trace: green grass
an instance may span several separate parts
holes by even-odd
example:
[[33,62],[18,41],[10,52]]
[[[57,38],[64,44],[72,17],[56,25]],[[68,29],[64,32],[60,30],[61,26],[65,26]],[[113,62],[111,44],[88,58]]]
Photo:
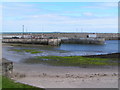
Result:
[[[34,89],[38,89],[37,87],[35,87],[23,84],[14,82],[14,81],[8,78],[3,76],[2,79],[2,88],[25,88]],[[44,90],[40,88],[39,89],[39,90]]]
[[2,76],[0,74],[0,90],[2,87]]
[[94,66],[92,65],[96,66],[95,65],[99,66],[110,65],[117,65],[117,61],[114,61],[113,59],[113,61],[109,59],[97,58],[90,58],[79,56],[63,56],[65,57],[59,56],[38,56],[32,59],[28,59],[23,62],[28,63],[32,63],[30,64],[40,63],[52,65],[59,66]]
[[31,53],[32,54],[42,53],[44,51],[38,51],[34,49],[10,49],[12,50],[8,50],[10,51],[23,52]]
[[[66,53],[71,51],[68,51],[56,49],[58,46],[54,46],[46,45],[32,44],[14,44],[16,43],[12,44],[8,44],[7,42],[8,45],[16,47],[24,48],[29,47],[38,49],[42,50],[53,51],[60,53]],[[16,50],[17,52],[21,52],[22,51]]]
[[7,45],[18,47],[28,47],[39,46],[37,47],[41,46],[43,45],[33,44],[23,44],[11,43],[13,44],[7,43]]

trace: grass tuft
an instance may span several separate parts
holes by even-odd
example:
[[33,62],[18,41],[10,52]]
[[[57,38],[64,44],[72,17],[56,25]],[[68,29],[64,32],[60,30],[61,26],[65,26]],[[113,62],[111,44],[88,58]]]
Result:
[[23,52],[31,53],[32,54],[43,53],[43,51],[39,51],[32,49],[10,49],[12,50],[8,50],[10,51]]

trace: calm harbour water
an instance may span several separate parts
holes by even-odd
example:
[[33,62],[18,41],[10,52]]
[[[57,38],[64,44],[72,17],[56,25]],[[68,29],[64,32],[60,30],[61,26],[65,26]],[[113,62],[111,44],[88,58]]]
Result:
[[[119,41],[117,40],[110,40],[106,41],[104,45],[100,45],[84,44],[60,44],[62,45],[57,47],[45,46],[41,46],[35,47],[37,46],[33,47],[35,46],[31,47],[20,47],[6,46],[2,48],[2,57],[15,62],[18,62],[27,58],[31,58],[35,56],[74,56],[89,55],[105,54],[112,53],[118,53],[119,51],[118,52],[118,47]],[[41,51],[43,51],[43,53],[41,53],[33,54],[24,52],[23,54],[23,52],[19,52],[11,51],[13,49],[35,49]]]
[[118,45],[120,40],[109,40],[105,41],[105,44],[103,45],[99,45],[85,44],[61,44],[61,46],[57,49],[69,51],[74,51],[72,52],[76,51],[85,52],[90,52],[103,53],[114,53],[119,52],[118,49]]

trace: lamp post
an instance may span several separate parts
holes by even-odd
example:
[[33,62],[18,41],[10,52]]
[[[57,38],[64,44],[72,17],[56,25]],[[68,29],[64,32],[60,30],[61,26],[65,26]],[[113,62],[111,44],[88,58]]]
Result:
[[22,36],[24,39],[24,25],[22,26],[23,28],[23,32]]

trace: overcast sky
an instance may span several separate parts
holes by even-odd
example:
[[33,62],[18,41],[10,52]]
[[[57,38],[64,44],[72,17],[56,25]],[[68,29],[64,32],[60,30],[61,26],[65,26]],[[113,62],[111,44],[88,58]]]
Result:
[[118,4],[117,2],[113,2],[109,3],[108,2],[104,3],[94,2],[53,2],[16,2],[18,3],[12,2],[4,2],[0,8],[3,8],[3,16],[2,14],[3,20],[3,32],[22,32],[22,25],[25,25],[25,31],[30,32],[94,32],[117,33],[118,31]]

